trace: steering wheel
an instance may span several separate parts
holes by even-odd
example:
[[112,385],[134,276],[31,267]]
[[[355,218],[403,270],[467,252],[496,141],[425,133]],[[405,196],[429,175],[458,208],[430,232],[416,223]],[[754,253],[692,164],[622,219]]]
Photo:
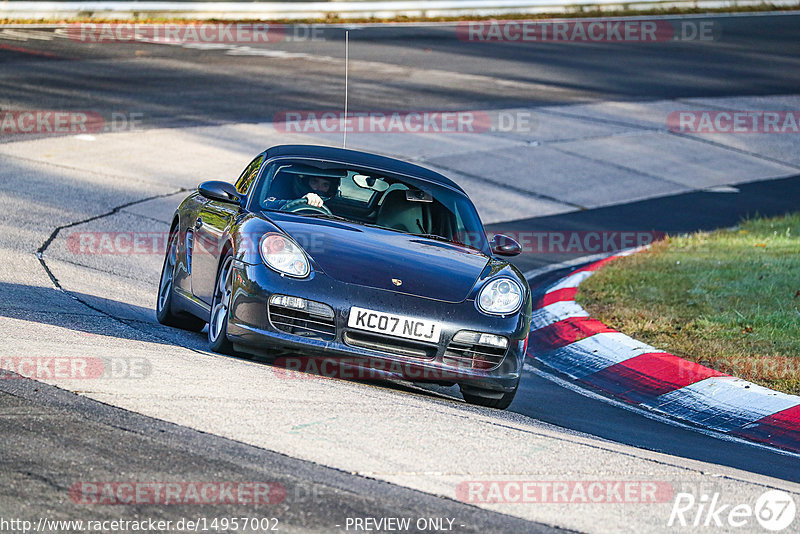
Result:
[[303,212],[329,215],[333,215],[330,209],[323,205],[320,207],[309,205],[306,198],[301,198],[289,202],[278,211],[293,213],[303,213]]

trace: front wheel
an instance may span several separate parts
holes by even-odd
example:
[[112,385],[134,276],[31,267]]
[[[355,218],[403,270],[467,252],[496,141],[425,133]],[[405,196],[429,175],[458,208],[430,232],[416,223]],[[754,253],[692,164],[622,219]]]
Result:
[[233,256],[228,255],[222,261],[217,276],[212,302],[211,312],[209,320],[208,334],[209,346],[212,351],[225,354],[233,354],[232,344],[227,338],[228,319],[232,297]]
[[159,286],[156,310],[157,320],[162,324],[191,331],[200,332],[205,325],[205,321],[192,316],[175,313],[173,309],[174,295],[174,282],[178,251],[178,231],[171,234],[162,270]]

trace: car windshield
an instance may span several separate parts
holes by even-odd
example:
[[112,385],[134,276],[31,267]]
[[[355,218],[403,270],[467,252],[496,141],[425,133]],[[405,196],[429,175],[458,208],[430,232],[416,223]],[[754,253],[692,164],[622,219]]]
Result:
[[447,187],[419,179],[345,166],[340,163],[292,159],[275,161],[265,168],[251,202],[251,210],[280,211],[308,217],[332,218],[366,226],[372,226],[457,244],[488,253],[488,245],[482,224],[472,203],[464,194]]

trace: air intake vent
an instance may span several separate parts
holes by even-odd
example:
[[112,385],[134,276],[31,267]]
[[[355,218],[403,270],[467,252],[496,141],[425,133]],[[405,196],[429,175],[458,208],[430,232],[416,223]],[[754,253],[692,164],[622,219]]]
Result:
[[[333,311],[328,305],[300,299],[288,300],[292,297],[274,296],[270,301],[268,308],[269,319],[275,328],[284,332],[299,336],[327,341],[333,341],[336,336],[336,330]],[[304,309],[298,309],[296,303],[300,301],[304,303]],[[284,302],[291,302],[292,306],[284,305]]]
[[437,350],[437,346],[384,336],[357,332],[349,331],[344,334],[344,340],[347,344],[355,347],[368,349],[389,354],[395,356],[400,356],[421,359],[432,359],[436,356]]
[[460,331],[453,338],[443,356],[443,364],[464,369],[489,370],[496,368],[502,361],[507,350],[508,339],[490,334],[481,334],[476,332]]

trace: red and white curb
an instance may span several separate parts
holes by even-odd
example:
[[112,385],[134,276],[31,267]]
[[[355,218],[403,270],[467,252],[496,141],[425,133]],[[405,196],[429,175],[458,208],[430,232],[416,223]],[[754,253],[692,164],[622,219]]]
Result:
[[633,339],[592,318],[573,300],[579,285],[607,262],[640,250],[635,249],[611,256],[579,269],[550,287],[534,305],[531,332],[527,355],[548,367],[625,402],[726,434],[754,441],[800,453],[800,397],[775,391],[680,358]]

